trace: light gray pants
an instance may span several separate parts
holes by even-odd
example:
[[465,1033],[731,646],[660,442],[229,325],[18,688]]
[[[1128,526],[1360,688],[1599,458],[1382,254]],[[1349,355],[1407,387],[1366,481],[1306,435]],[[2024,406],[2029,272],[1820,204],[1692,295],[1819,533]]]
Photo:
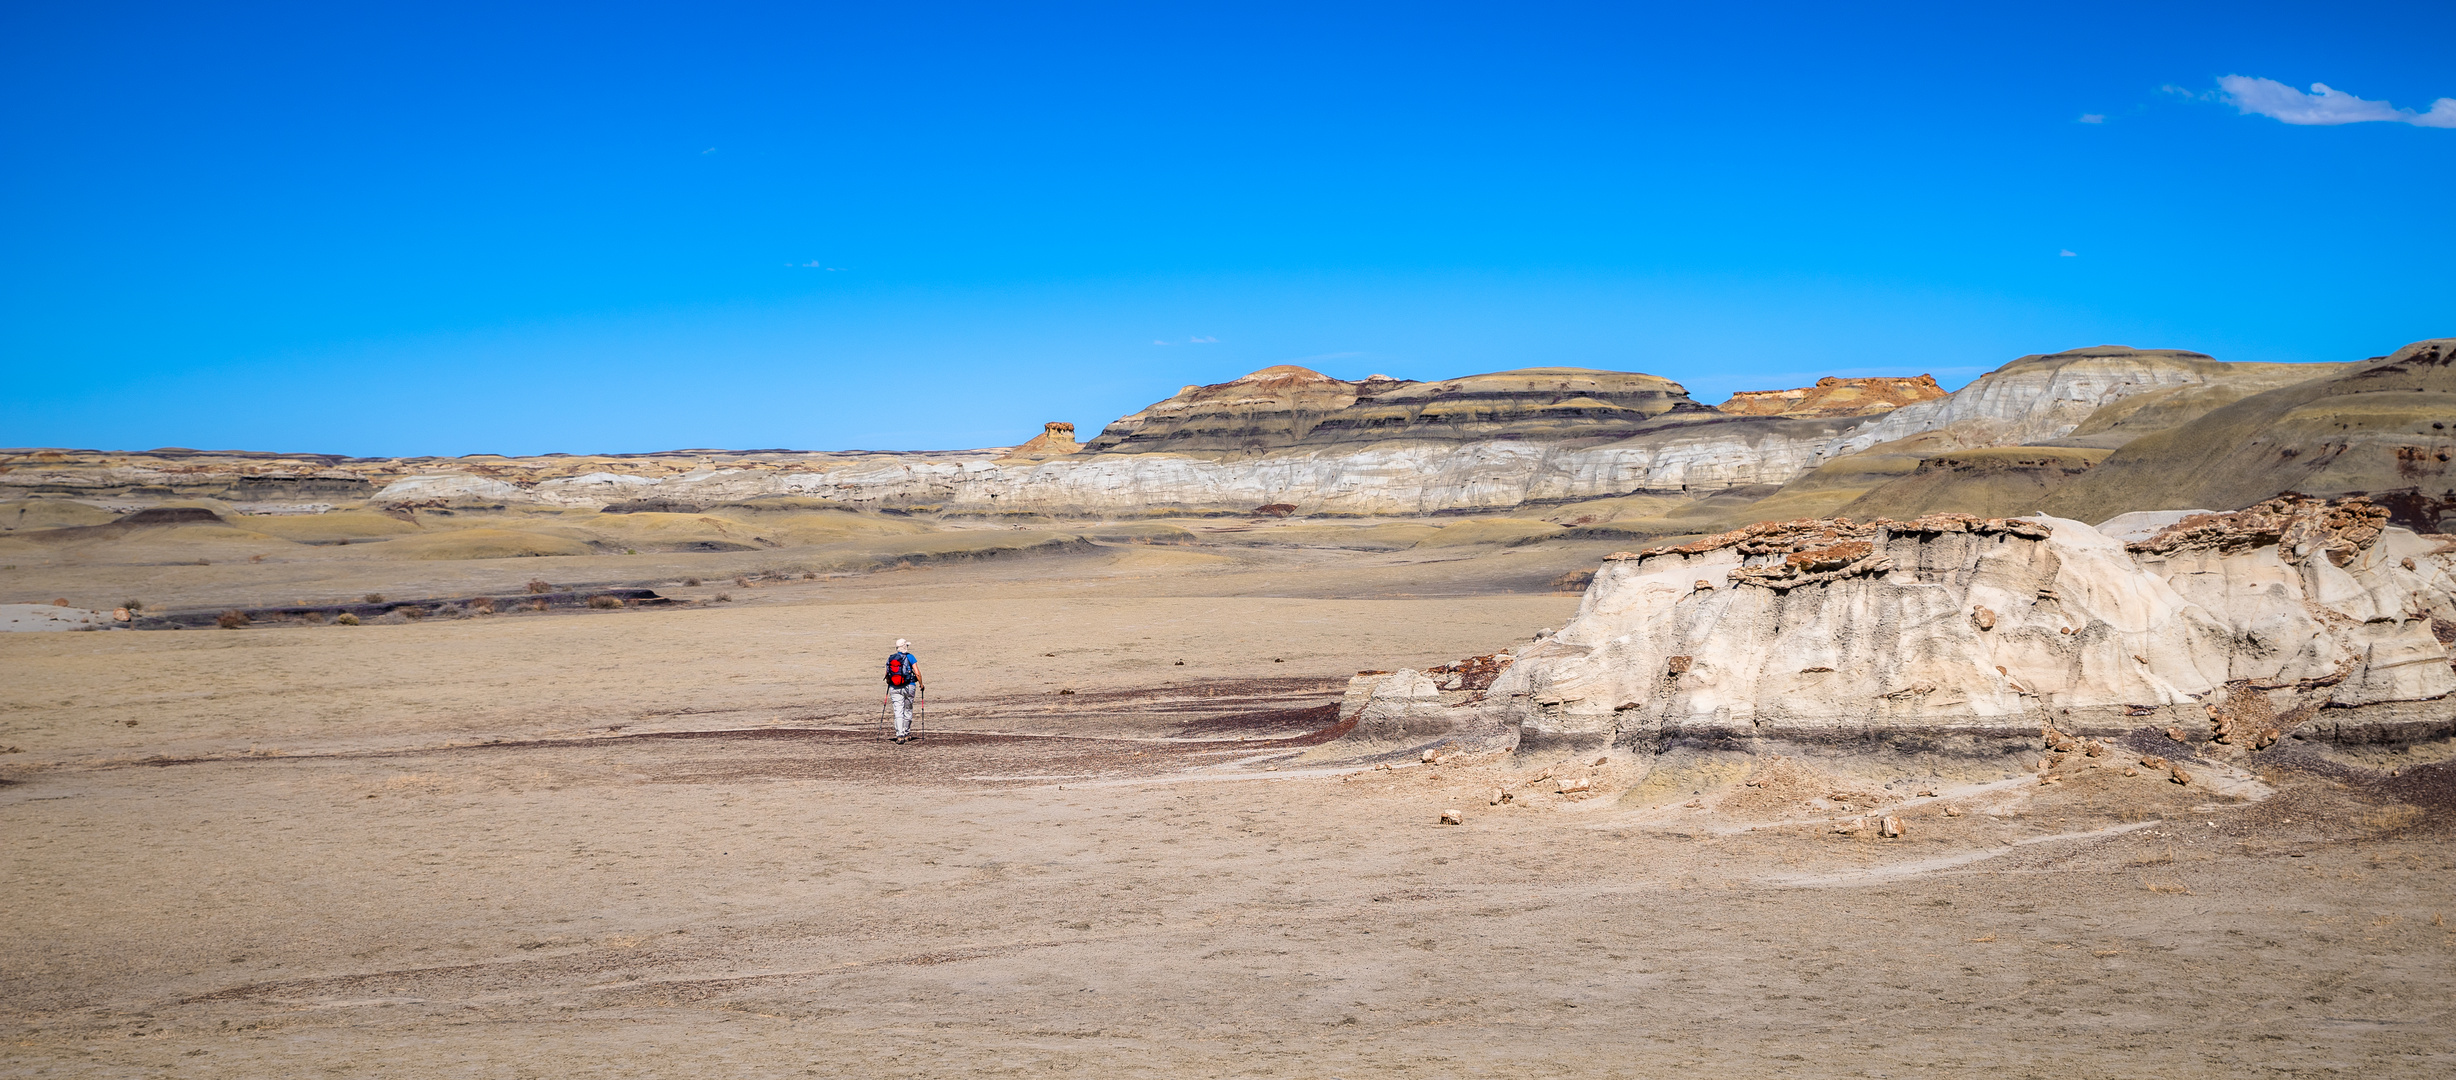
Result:
[[896,737],[901,738],[909,735],[914,713],[917,686],[907,686],[898,688],[891,687],[888,691],[889,700],[893,709]]

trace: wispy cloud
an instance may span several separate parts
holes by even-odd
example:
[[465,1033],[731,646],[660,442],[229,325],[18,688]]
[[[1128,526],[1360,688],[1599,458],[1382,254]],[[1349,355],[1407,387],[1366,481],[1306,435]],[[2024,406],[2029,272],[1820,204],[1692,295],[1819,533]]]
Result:
[[2059,249],[2059,257],[2077,257],[2077,253],[2068,249]]
[[2105,114],[2085,113],[2078,118],[2077,122],[2084,124],[2103,124],[2106,119]]
[[2218,79],[2224,101],[2247,115],[2264,115],[2288,124],[2326,126],[2368,122],[2398,122],[2420,127],[2456,128],[2456,98],[2438,98],[2427,113],[2397,108],[2387,102],[2367,100],[2316,82],[2308,94],[2272,79],[2230,75]]
[[1219,342],[1216,336],[1200,336],[1189,338],[1189,343],[1196,344],[1215,343]]

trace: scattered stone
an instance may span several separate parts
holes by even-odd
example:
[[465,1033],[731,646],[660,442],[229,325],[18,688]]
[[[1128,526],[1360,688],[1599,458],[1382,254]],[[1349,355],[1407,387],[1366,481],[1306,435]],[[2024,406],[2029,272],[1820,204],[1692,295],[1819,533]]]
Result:
[[2165,731],[2166,736],[2178,743],[2186,743],[2189,741],[2186,735],[2179,727],[2170,726]]
[[2170,767],[2170,781],[2179,785],[2187,785],[2191,782],[2192,776],[2178,765]]
[[1935,797],[1936,792],[1932,789],[1922,789],[1916,793],[1914,797],[1929,798]]
[[1692,656],[1681,655],[1669,657],[1667,667],[1668,673],[1674,675],[1684,674],[1691,670],[1693,662]]
[[2126,767],[2123,774],[2128,777],[2136,777],[2139,773],[2139,769],[2132,767]]
[[1422,762],[1429,764],[1436,764],[1440,763],[1442,756],[1438,749],[1428,749],[1422,753],[1421,758]]
[[1963,812],[1959,807],[1949,806],[1943,810],[1944,815],[1948,817],[1956,817],[1963,816]]
[[1512,793],[1505,789],[1496,789],[1490,798],[1488,805],[1497,806],[1514,801]]
[[2155,755],[2144,755],[2139,760],[2140,765],[2153,769],[2165,769],[2169,767],[2169,762],[2165,758]]
[[1462,825],[1464,817],[1463,811],[1456,809],[1445,809],[1440,816],[1440,824],[1447,825]]
[[1564,778],[1557,781],[1556,786],[1557,793],[1568,794],[1586,792],[1591,790],[1591,783],[1586,777]]
[[1707,579],[1696,579],[1693,587],[1694,591],[1708,591],[1714,588],[1712,582]]
[[1591,762],[1591,766],[1599,767],[1608,763],[1608,755],[1600,755]]
[[1701,799],[1696,799],[1684,804],[1682,808],[1695,809],[1703,809],[1703,804]]
[[2276,744],[2281,737],[2281,733],[2275,728],[2266,728],[2257,733],[2254,737],[2252,745],[2253,750],[2263,750]]
[[1904,829],[1902,821],[1898,816],[1886,815],[1880,820],[1878,832],[1880,836],[1888,838],[1897,838],[1903,835]]
[[1975,606],[1970,614],[1975,625],[1982,631],[1990,631],[1995,627],[1998,617],[1994,611],[1984,606]]
[[1866,830],[1866,822],[1864,817],[1856,817],[1836,823],[1832,829],[1833,833],[1841,835],[1855,835]]

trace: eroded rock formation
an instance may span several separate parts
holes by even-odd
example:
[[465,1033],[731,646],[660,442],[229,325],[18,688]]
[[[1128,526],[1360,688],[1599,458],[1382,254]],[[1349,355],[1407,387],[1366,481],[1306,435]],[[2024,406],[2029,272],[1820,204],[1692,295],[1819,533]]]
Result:
[[1782,390],[1738,392],[1717,407],[1717,411],[1732,415],[1826,418],[1866,416],[1884,412],[1910,404],[1944,397],[1946,393],[1930,375],[1924,374],[1911,378],[1881,377],[1850,378],[1824,377],[1811,387]]
[[[163,450],[133,455],[51,451],[0,455],[0,496],[65,495],[139,506],[158,499],[212,497],[239,504],[520,505],[583,507],[653,503],[705,506],[782,496],[896,511],[1083,516],[1233,512],[1283,503],[1302,513],[1397,515],[1499,509],[1639,494],[1694,498],[1791,484],[1762,513],[1829,514],[1888,475],[1909,486],[1869,504],[1881,512],[1989,508],[2088,488],[2087,518],[2163,505],[2239,506],[2288,488],[2325,493],[2389,490],[2370,469],[2318,468],[2308,439],[2272,446],[2250,433],[2251,449],[2290,463],[2261,473],[2310,478],[2225,498],[2190,494],[2148,503],[2138,493],[2187,473],[2206,488],[2227,466],[2198,460],[2170,471],[2178,451],[2136,455],[2143,442],[2191,449],[2217,419],[2296,390],[2254,395],[2193,421],[2243,387],[2338,371],[2338,365],[2227,365],[2198,354],[2105,347],[2021,358],[1951,394],[1866,416],[1731,415],[1690,400],[1680,385],[1648,375],[1544,367],[1420,383],[1373,376],[1354,383],[1296,367],[1274,367],[1228,383],[1191,388],[1118,421],[1072,454],[1052,430],[1024,447],[925,453],[688,450],[642,455],[372,459]],[[2347,399],[2309,423],[2358,429],[2355,459],[2394,450],[2386,475],[2415,477],[2412,500],[2456,505],[2456,491],[2444,490],[2438,429],[2375,433]],[[2012,468],[1982,457],[1916,474],[1918,462],[1940,454],[2062,440],[2081,456]],[[2369,377],[2375,381],[2445,366],[2410,348]],[[2073,477],[2109,444],[2152,430],[2087,476]],[[2098,416],[2136,398],[2155,401],[2090,429]],[[1831,403],[1866,379],[1819,385]],[[1794,412],[1833,413],[1806,392]],[[2416,399],[2398,404],[2397,418],[2433,404]],[[2439,394],[2425,373],[2410,391]],[[1974,503],[1973,484],[1995,494]]]
[[1556,635],[1524,647],[1479,700],[1453,702],[1414,692],[1427,677],[1401,671],[1352,690],[1390,731],[1480,733],[1534,748],[1863,742],[1978,751],[2049,728],[2080,736],[2174,727],[2200,737],[2258,730],[2420,737],[2456,731],[2456,676],[2444,638],[2456,632],[2452,546],[2384,525],[2385,511],[2362,500],[2281,499],[2238,514],[2195,514],[2128,544],[2070,519],[1934,515],[1911,521],[1813,520],[1763,524],[1693,543],[1612,557],[1585,594],[1578,617]]
[[1068,422],[1052,421],[1045,424],[1043,433],[1017,446],[999,458],[999,462],[1033,462],[1073,454],[1083,448],[1075,439],[1075,426]]

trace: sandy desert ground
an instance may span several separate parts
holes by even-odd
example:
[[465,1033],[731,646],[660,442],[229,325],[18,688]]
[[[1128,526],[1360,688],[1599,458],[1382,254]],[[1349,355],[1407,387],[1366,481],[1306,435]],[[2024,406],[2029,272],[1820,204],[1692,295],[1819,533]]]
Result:
[[[2369,756],[2296,744],[2264,755],[2215,788],[2128,766],[2153,740],[2070,766],[2062,783],[1947,761],[1853,759],[1358,757],[1327,734],[1349,674],[1492,652],[1567,618],[1577,601],[1547,584],[1609,549],[1556,542],[1378,550],[1256,543],[1195,530],[1196,543],[1094,542],[1034,555],[873,572],[750,578],[771,554],[607,555],[443,561],[55,558],[0,571],[1,600],[147,597],[153,609],[516,592],[522,581],[651,584],[681,604],[240,629],[0,634],[0,1038],[5,1076],[1950,1076],[2444,1076],[2456,1071],[2455,770],[2444,747]],[[874,669],[895,636],[913,638],[934,692],[919,743],[883,739]],[[1902,837],[1834,829],[1873,810],[1903,819]]]

